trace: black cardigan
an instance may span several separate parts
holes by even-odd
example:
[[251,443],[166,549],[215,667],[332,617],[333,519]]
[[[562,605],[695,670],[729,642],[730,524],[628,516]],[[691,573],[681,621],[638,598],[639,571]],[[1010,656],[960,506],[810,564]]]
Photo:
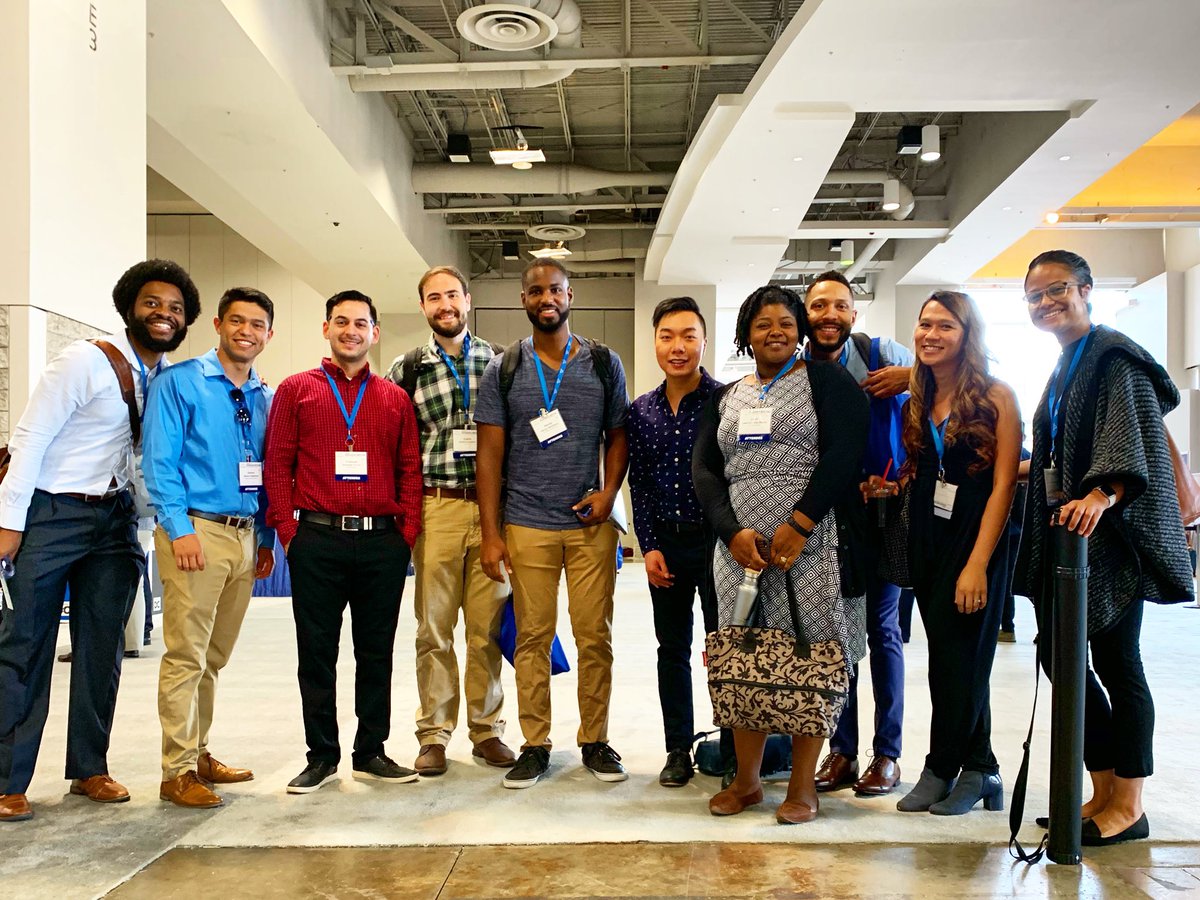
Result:
[[[863,478],[862,461],[870,425],[870,404],[863,390],[839,363],[808,361],[804,372],[791,377],[808,376],[818,421],[819,460],[806,489],[794,508],[818,524],[832,508],[837,512],[840,578],[844,597],[860,596],[866,589],[866,527],[865,510],[859,486]],[[692,463],[694,489],[711,527],[727,546],[741,527],[729,498],[729,483],[725,476],[725,459],[717,440],[721,399],[737,382],[724,386],[711,395],[701,413]]]

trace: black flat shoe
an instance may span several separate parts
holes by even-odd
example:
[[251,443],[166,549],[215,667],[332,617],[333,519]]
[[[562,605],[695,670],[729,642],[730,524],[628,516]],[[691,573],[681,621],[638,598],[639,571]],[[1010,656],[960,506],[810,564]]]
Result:
[[1134,840],[1145,839],[1149,837],[1148,817],[1143,813],[1140,819],[1121,832],[1108,837],[1103,836],[1092,818],[1083,820],[1081,835],[1081,845],[1086,846],[1107,846]]
[[1035,822],[1036,826],[1045,829],[1049,828],[1049,816],[1040,816],[1035,818]]

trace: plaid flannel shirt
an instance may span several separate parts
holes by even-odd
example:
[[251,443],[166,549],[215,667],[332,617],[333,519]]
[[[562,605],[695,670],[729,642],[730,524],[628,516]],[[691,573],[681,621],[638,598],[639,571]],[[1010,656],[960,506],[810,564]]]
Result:
[[[456,380],[438,351],[438,346],[431,335],[421,354],[413,399],[419,430],[424,485],[430,487],[469,488],[475,486],[475,462],[473,458],[453,459],[450,435],[454,429],[466,427],[467,419],[463,407],[463,397]],[[469,387],[472,407],[474,407],[480,382],[485,369],[495,354],[489,342],[477,338],[468,331],[470,339],[470,358]],[[404,354],[393,362],[387,378],[399,385],[403,379]],[[460,379],[466,368],[466,362],[461,355],[454,360]]]

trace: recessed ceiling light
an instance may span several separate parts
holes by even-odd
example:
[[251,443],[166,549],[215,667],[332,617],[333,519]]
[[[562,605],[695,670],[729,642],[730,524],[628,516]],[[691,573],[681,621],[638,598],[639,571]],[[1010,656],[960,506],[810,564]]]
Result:
[[1071,160],[1071,156],[1069,155],[1063,155],[1058,158],[1060,162],[1066,162]]
[[1013,207],[1009,206],[1004,206],[1003,208],[1002,206],[1002,211],[1011,211]]
[[779,212],[781,208],[779,207],[772,207],[770,212]]
[[528,170],[533,167],[533,163],[529,161],[516,161],[511,164],[512,168],[519,170]]
[[755,266],[755,264],[753,263],[749,263],[748,266],[750,268],[754,268]]
[[1047,224],[1055,224],[1059,221],[1060,217],[1059,213],[1054,211],[1045,213],[1044,219]]
[[803,157],[801,156],[794,156],[792,159],[793,162],[801,162],[803,161]]

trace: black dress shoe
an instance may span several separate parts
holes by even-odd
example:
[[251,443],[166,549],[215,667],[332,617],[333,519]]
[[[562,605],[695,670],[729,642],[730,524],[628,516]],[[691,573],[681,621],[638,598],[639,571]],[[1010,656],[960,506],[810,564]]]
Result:
[[1081,841],[1082,846],[1107,846],[1134,840],[1145,839],[1149,837],[1148,817],[1144,813],[1137,821],[1122,831],[1109,837],[1104,837],[1092,818],[1085,819],[1082,824]]
[[666,763],[659,776],[659,784],[665,787],[680,787],[686,785],[694,775],[694,769],[690,752],[686,749],[670,750]]

